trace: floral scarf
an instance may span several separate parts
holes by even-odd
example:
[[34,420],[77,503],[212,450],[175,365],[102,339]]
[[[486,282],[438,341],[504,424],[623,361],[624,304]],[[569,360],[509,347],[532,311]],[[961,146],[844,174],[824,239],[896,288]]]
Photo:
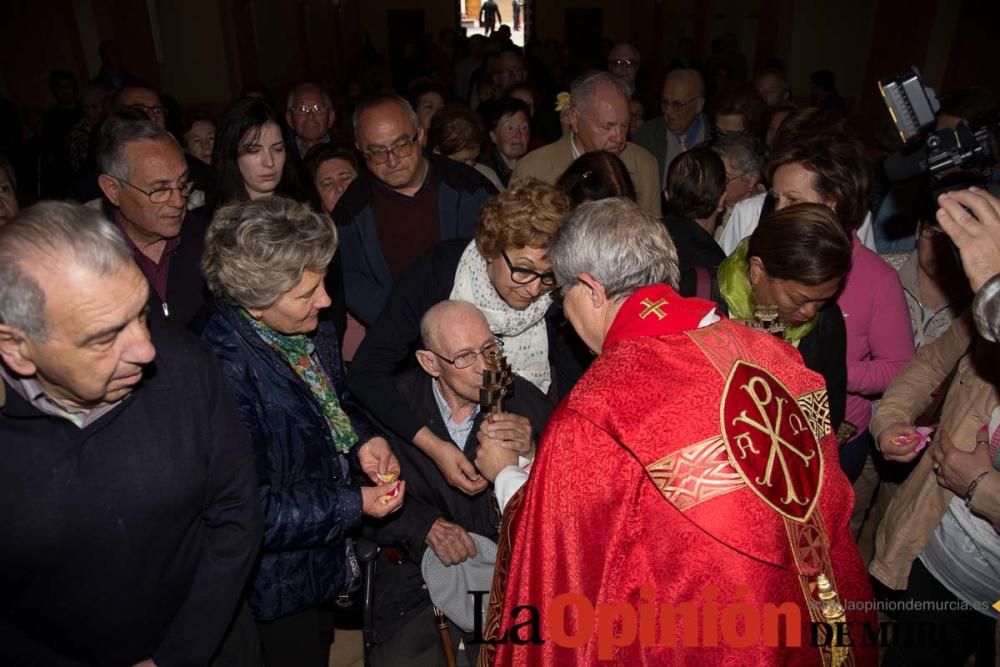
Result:
[[314,343],[305,335],[283,335],[257,320],[241,308],[241,313],[250,323],[258,335],[287,362],[297,376],[306,383],[318,404],[330,430],[332,442],[336,451],[343,454],[349,451],[358,440],[349,418],[342,408],[331,382],[316,357]]
[[[748,256],[748,239],[744,239],[718,268],[718,282],[720,291],[729,309],[729,316],[734,319],[750,319],[754,317],[755,302],[748,274],[749,265]],[[787,342],[797,347],[799,342],[814,329],[818,322],[818,316],[800,325],[786,328],[782,335]]]

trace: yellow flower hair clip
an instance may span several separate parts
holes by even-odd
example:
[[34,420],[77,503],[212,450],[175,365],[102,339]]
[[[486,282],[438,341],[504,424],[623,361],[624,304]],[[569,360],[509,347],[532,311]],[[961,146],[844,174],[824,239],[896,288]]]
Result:
[[562,92],[557,95],[556,99],[555,110],[557,112],[561,112],[568,107],[571,103],[571,96],[569,92]]

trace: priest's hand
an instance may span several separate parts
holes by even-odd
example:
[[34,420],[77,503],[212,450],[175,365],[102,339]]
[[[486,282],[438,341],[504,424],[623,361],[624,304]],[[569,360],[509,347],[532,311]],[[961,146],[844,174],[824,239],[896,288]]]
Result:
[[976,448],[970,453],[957,448],[946,432],[942,432],[932,448],[931,455],[935,463],[933,468],[939,485],[950,490],[960,497],[964,497],[973,481],[983,473],[993,470],[986,441],[977,441]]
[[919,453],[916,449],[918,443],[914,441],[908,441],[905,437],[914,433],[915,428],[912,424],[896,423],[885,428],[878,436],[878,448],[886,460],[907,463],[916,458]]
[[488,486],[487,480],[480,475],[471,462],[467,459],[462,451],[452,443],[442,440],[433,434],[427,427],[423,427],[414,438],[414,444],[426,455],[432,459],[447,482],[470,496],[480,493]]
[[532,435],[532,426],[528,419],[518,415],[507,413],[502,413],[484,420],[477,435],[481,445],[485,441],[495,441],[503,447],[512,451],[526,458],[533,458],[535,445]]
[[400,475],[400,466],[386,439],[380,436],[374,436],[359,447],[357,455],[361,468],[373,483],[377,485],[395,480]]
[[425,539],[426,543],[446,566],[456,565],[476,555],[477,551],[475,544],[465,529],[458,525],[439,517],[432,526]]
[[509,466],[516,466],[518,462],[518,453],[504,446],[502,441],[485,436],[481,429],[478,435],[479,445],[475,462],[477,468],[492,484],[495,480],[500,471]]

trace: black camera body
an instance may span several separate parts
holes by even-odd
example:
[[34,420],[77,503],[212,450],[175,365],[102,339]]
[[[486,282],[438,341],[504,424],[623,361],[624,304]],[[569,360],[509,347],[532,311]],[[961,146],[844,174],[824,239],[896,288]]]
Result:
[[885,160],[884,170],[891,181],[900,181],[924,174],[936,177],[954,168],[965,170],[987,170],[997,162],[994,149],[993,133],[1000,123],[1000,115],[995,111],[973,121],[974,128],[962,120],[954,129],[934,130],[940,105],[933,89],[924,86],[917,68],[913,67],[910,72],[879,82],[879,90],[904,145],[903,149]]

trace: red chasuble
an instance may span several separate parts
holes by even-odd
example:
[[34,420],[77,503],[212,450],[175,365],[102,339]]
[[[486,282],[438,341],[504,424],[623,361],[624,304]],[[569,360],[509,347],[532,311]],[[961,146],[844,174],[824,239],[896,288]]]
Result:
[[[713,307],[708,301],[682,298],[671,288],[659,284],[639,291],[624,303],[607,336],[602,353],[554,414],[544,433],[529,481],[507,506],[501,534],[500,553],[485,636],[499,643],[484,647],[479,664],[534,666],[543,665],[865,665],[877,662],[870,634],[877,632],[868,577],[847,525],[855,496],[839,466],[836,441],[829,424],[826,394],[821,376],[805,368],[797,351],[777,338],[725,320],[698,328]],[[840,621],[840,634],[827,632]]]

